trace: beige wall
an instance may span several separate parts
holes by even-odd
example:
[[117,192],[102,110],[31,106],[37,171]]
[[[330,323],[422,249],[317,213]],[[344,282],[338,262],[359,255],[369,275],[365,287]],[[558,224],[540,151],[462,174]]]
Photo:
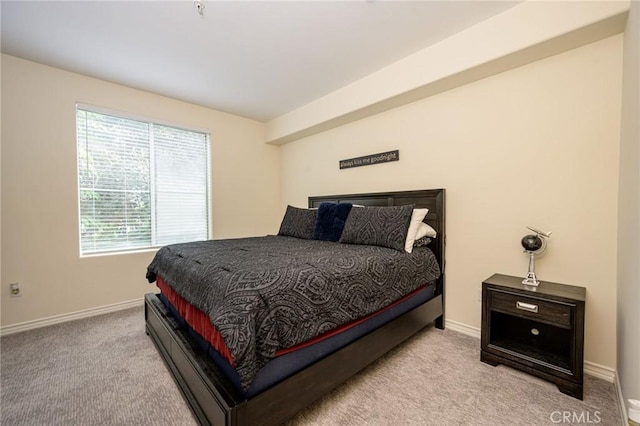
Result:
[[617,368],[622,391],[625,398],[640,399],[640,220],[640,42],[640,2],[632,2],[624,38],[624,65],[623,69],[620,168],[618,255],[617,321]]
[[[356,122],[282,146],[282,191],[284,203],[305,206],[307,195],[435,188],[447,188],[447,320],[475,327],[480,327],[480,304],[477,297],[482,280],[496,271],[521,276],[526,272],[527,260],[518,243],[529,225],[554,232],[547,254],[537,263],[537,273],[541,279],[563,282],[587,287],[586,360],[613,369],[616,362],[615,318],[616,294],[616,250],[622,36],[618,35]],[[345,170],[338,170],[338,160],[399,148],[401,160],[397,162]]]
[[[79,258],[75,126],[75,103],[80,102],[166,121],[210,130],[212,147],[212,202],[213,236],[217,238],[259,235],[276,232],[281,212],[279,181],[279,148],[264,144],[264,123],[220,112],[3,55],[2,60],[2,255],[1,322],[4,326],[140,298],[154,288],[143,279],[153,252]],[[16,281],[22,285],[23,297],[9,299],[9,283]]]

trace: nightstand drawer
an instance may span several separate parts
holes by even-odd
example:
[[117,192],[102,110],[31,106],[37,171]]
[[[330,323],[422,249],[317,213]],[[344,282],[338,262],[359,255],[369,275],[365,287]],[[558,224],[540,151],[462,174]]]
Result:
[[533,298],[527,297],[521,295],[499,291],[491,291],[492,296],[491,308],[492,310],[511,314],[549,324],[565,328],[571,328],[571,306]]

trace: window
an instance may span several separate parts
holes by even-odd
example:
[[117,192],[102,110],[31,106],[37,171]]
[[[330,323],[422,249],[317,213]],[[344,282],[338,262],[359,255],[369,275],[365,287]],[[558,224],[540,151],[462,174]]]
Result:
[[77,105],[77,141],[81,255],[156,247],[173,243],[208,239],[208,182],[209,134],[105,113]]

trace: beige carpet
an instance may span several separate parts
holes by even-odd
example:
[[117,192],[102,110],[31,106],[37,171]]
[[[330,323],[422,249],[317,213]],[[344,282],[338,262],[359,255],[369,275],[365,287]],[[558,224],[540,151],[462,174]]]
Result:
[[[287,425],[541,425],[568,424],[559,422],[568,413],[574,420],[573,424],[621,425],[613,384],[587,376],[584,402],[560,393],[554,385],[503,366],[493,367],[479,362],[479,340],[451,331],[428,328],[290,421]],[[196,425],[195,421],[151,341],[144,331],[143,311],[142,307],[3,337],[0,341],[0,425]]]
[[[614,384],[587,375],[583,402],[559,392],[555,385],[504,366],[493,367],[479,361],[480,340],[449,330],[442,331],[431,327],[426,329],[357,376],[302,413],[290,422],[290,426],[297,425],[481,425],[492,426],[578,424],[596,423],[602,425],[620,426],[622,421],[619,414]],[[564,418],[573,419],[572,423],[560,421]]]

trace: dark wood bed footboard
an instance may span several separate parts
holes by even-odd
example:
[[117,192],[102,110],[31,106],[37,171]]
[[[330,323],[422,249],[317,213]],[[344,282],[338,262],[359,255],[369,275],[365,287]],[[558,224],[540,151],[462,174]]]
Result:
[[146,294],[145,299],[146,330],[154,342],[200,424],[209,425],[247,426],[252,425],[275,425],[280,424],[332,390],[438,318],[442,317],[442,296],[438,296],[423,304],[306,368],[298,373],[248,400],[240,396],[204,352],[192,344],[188,336],[167,310],[155,294]]

